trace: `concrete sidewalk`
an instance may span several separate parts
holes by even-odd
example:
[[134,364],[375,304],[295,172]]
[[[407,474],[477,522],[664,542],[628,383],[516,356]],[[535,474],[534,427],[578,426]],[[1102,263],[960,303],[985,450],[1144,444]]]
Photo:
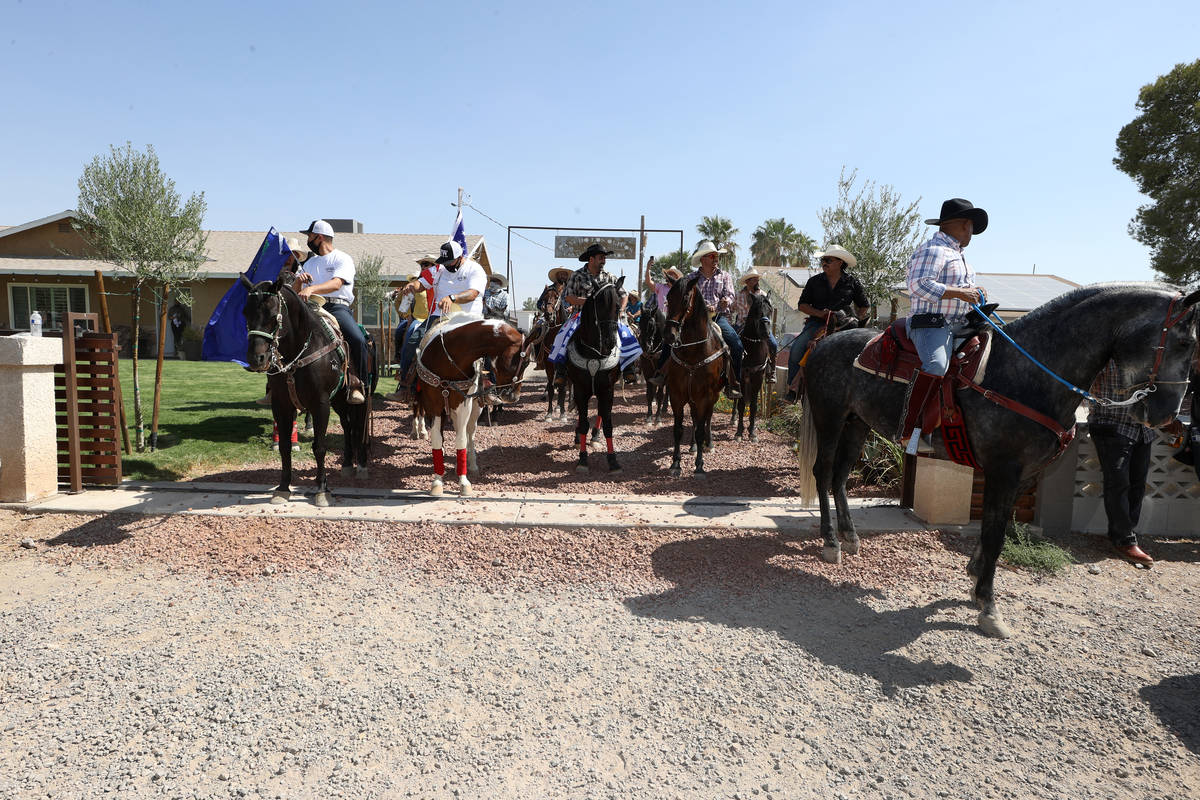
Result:
[[[626,528],[645,526],[672,528],[717,527],[801,531],[815,530],[819,522],[819,510],[802,506],[798,498],[695,497],[688,495],[583,495],[529,491],[489,493],[462,499],[451,494],[438,499],[412,490],[339,489],[334,506],[320,508],[298,493],[288,504],[270,505],[270,486],[226,483],[128,483],[114,490],[91,490],[72,495],[61,495],[22,507],[32,512],[105,514],[114,513],[284,517],[335,520],[365,520],[409,523],[477,524],[497,527]],[[923,522],[889,499],[850,500],[856,527],[865,531],[923,530],[935,527]],[[977,524],[954,529],[979,528]]]

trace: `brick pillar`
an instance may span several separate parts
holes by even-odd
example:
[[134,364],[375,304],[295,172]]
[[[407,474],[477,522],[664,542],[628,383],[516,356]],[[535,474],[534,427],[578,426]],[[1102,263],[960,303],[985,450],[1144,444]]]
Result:
[[25,336],[0,336],[0,432],[0,502],[25,502],[37,500],[57,493],[57,453],[54,384],[54,367],[62,362],[62,341],[57,338],[33,338]]

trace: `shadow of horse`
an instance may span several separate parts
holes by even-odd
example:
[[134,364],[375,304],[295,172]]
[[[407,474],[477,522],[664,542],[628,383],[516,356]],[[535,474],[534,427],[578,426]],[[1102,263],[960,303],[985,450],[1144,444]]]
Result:
[[1167,729],[1171,731],[1191,753],[1200,755],[1200,674],[1167,677],[1157,684],[1141,688],[1138,693]]
[[82,548],[112,546],[117,545],[132,537],[131,533],[123,529],[124,525],[135,520],[144,521],[144,517],[120,514],[108,514],[101,518],[90,520],[80,525],[60,533],[54,537],[45,541],[46,545],[52,547],[64,546]]
[[651,556],[655,575],[675,583],[675,587],[664,592],[627,598],[624,605],[639,616],[670,621],[694,621],[698,618],[730,628],[773,631],[783,640],[800,647],[828,666],[877,680],[889,696],[898,689],[972,680],[974,675],[961,665],[929,661],[915,662],[893,651],[909,646],[927,631],[970,631],[972,626],[950,621],[930,621],[930,617],[943,609],[968,605],[965,601],[939,600],[922,606],[878,612],[865,601],[882,596],[879,591],[844,583],[836,584],[821,576],[771,563],[774,558],[799,555],[803,552],[771,536],[727,538],[706,537],[672,542],[658,548]]

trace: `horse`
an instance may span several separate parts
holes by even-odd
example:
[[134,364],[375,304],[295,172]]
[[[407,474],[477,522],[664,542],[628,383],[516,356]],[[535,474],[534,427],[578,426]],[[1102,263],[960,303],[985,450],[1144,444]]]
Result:
[[577,415],[576,438],[580,447],[576,472],[588,473],[587,442],[589,428],[588,409],[592,396],[596,396],[598,422],[602,423],[606,444],[606,454],[609,471],[616,474],[621,471],[613,446],[612,431],[612,407],[615,387],[622,378],[621,362],[621,347],[618,319],[624,279],[623,275],[616,283],[603,286],[586,299],[581,311],[579,326],[567,346],[566,373],[573,387]]
[[[461,496],[472,496],[473,489],[467,475],[478,473],[474,436],[482,406],[493,402],[514,403],[519,401],[523,373],[528,365],[530,352],[521,333],[512,325],[500,320],[483,320],[474,315],[455,314],[426,334],[415,359],[418,381],[416,407],[431,435],[433,474],[430,495],[442,496],[445,470],[442,427],[447,422],[453,425],[457,450],[456,471]],[[491,357],[496,378],[495,386],[483,387],[482,360],[486,355]]]
[[[536,350],[537,366],[545,371],[547,382],[546,394],[548,403],[545,421],[566,420],[566,397],[568,388],[565,382],[555,386],[556,365],[549,361],[548,357],[556,336],[566,320],[566,315],[560,301],[560,294],[558,286],[552,286],[547,289],[545,307],[548,311],[544,314],[541,323],[541,330],[536,341]],[[554,414],[555,397],[557,393],[558,413]]]
[[741,387],[742,397],[734,401],[733,414],[737,421],[737,429],[734,438],[740,441],[743,437],[745,408],[749,403],[749,416],[748,437],[750,442],[758,442],[758,437],[755,429],[760,392],[768,370],[774,370],[775,366],[772,360],[769,336],[769,324],[766,319],[769,312],[769,302],[763,295],[755,294],[751,296],[749,309],[740,335],[744,349],[741,370]]
[[[1185,297],[1163,284],[1109,283],[1079,288],[1059,297],[1006,325],[1002,330],[1029,353],[1028,357],[995,333],[982,384],[962,387],[956,392],[971,449],[985,476],[981,538],[968,564],[968,573],[977,579],[971,595],[980,609],[979,626],[988,635],[1005,638],[1013,634],[1001,617],[994,596],[994,573],[1016,498],[1069,443],[1081,395],[1075,387],[1089,387],[1111,358],[1117,363],[1125,383],[1143,391],[1131,410],[1134,420],[1155,428],[1172,419],[1181,405],[1196,344],[1198,291]],[[849,513],[844,483],[871,429],[892,438],[903,414],[907,385],[857,369],[852,364],[873,334],[865,329],[832,334],[810,353],[807,370],[821,379],[807,382],[802,408],[801,463],[811,465],[814,483],[800,486],[802,498],[818,497],[821,515],[822,557],[833,564],[841,561],[841,545],[831,526],[828,494],[833,491],[838,529],[848,554],[857,554],[861,546]],[[1030,356],[1070,385],[1065,386],[1031,362]],[[936,449],[945,455],[943,437],[936,437]]]
[[[331,407],[342,421],[345,448],[341,475],[366,478],[369,449],[369,403],[353,405],[348,403],[345,373],[350,355],[339,351],[340,338],[336,321],[326,322],[286,284],[285,276],[253,285],[243,273],[239,277],[248,294],[244,312],[248,329],[247,371],[267,373],[270,390],[272,413],[282,441],[290,441],[297,409],[311,413],[313,420],[313,451],[317,464],[315,504],[322,507],[328,506],[332,497],[328,487],[325,465],[326,434]],[[282,469],[280,483],[273,491],[271,504],[283,504],[291,498],[291,448],[280,447]]]
[[666,326],[665,314],[655,306],[644,306],[638,321],[640,342],[643,352],[639,359],[639,365],[645,382],[647,409],[645,424],[660,423],[667,404],[666,385],[657,386],[651,383],[650,378],[657,372],[657,366],[665,342]]
[[693,446],[695,453],[695,474],[704,474],[703,453],[712,449],[711,418],[721,390],[727,356],[723,339],[718,328],[711,322],[709,313],[699,289],[698,276],[686,282],[677,280],[667,294],[667,316],[669,358],[666,364],[666,384],[674,416],[674,452],[669,474],[675,478],[681,475],[680,443],[682,438],[684,408],[690,406],[693,424]]

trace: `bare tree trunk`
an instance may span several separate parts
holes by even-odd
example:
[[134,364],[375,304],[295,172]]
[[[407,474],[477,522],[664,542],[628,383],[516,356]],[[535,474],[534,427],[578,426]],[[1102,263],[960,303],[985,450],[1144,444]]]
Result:
[[138,360],[139,356],[140,308],[140,298],[141,282],[135,280],[132,293],[132,367],[134,396],[134,411],[135,445],[137,452],[144,452],[145,446],[144,423],[141,403]]
[[170,291],[170,284],[163,284],[163,290],[159,303],[158,342],[156,368],[153,401],[152,422],[150,440],[150,449],[153,453],[157,448],[159,410],[160,405],[162,374],[164,357],[167,303]]

